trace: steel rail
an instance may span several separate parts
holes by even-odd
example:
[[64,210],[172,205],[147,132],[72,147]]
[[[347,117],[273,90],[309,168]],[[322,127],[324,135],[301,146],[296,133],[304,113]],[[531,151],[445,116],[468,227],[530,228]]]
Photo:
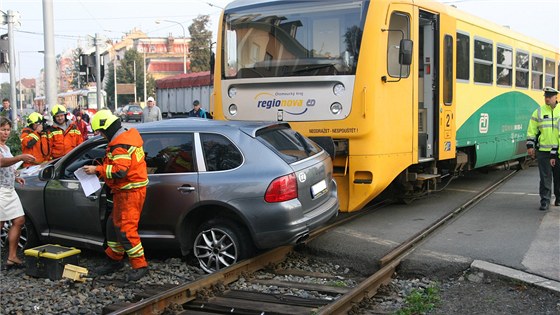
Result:
[[[180,305],[197,299],[197,293],[201,292],[209,288],[214,284],[219,283],[226,285],[238,280],[241,275],[245,273],[251,273],[261,269],[271,264],[275,264],[285,260],[288,254],[294,250],[294,245],[288,245],[273,249],[253,258],[242,261],[221,271],[216,272],[198,280],[175,287],[156,295],[126,306],[110,313],[114,315],[129,314],[157,314],[169,305],[176,304]],[[310,233],[309,237],[304,243],[308,242],[335,227],[390,204],[390,201],[382,201],[366,207],[361,211],[344,216],[344,218],[339,218],[335,221]]]

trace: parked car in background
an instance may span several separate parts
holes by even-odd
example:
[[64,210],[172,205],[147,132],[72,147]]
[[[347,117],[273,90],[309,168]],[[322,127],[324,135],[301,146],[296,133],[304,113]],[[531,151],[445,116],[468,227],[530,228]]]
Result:
[[121,112],[120,117],[121,121],[123,121],[127,122],[131,120],[137,121],[141,121],[142,117],[143,110],[141,106],[133,104],[129,104],[129,105],[124,106]]
[[118,107],[114,110],[113,114],[118,117],[121,118],[122,113],[123,109],[123,107]]
[[[305,240],[310,232],[337,215],[339,207],[336,184],[332,177],[332,162],[329,154],[316,144],[292,129],[287,123],[226,122],[194,118],[185,118],[141,124],[137,127],[143,139],[149,179],[146,199],[139,225],[139,233],[145,248],[179,248],[184,255],[192,253],[203,270],[210,272],[222,269],[261,250]],[[107,143],[101,136],[86,141],[65,156],[33,170],[29,169],[22,172],[27,184],[16,188],[26,213],[25,234],[28,247],[50,242],[71,246],[102,249],[105,241],[107,195],[103,189],[87,197],[73,172],[82,166],[97,163],[104,156]]]

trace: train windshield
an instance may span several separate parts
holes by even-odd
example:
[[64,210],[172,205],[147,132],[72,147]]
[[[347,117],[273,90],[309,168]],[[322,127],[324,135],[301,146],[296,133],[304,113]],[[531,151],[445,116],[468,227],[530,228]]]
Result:
[[241,78],[332,75],[350,75],[355,74],[365,16],[364,2],[326,2],[319,5],[313,1],[295,4],[291,2],[288,4],[256,6],[238,10],[234,9],[226,11],[224,19],[223,77],[227,79]]

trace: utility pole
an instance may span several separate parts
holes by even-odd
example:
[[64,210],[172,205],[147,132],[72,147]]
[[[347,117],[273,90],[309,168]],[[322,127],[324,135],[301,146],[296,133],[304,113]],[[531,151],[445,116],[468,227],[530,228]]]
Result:
[[143,74],[144,92],[144,102],[146,102],[147,98],[147,90],[146,73],[146,53],[144,49],[143,54]]
[[118,105],[117,96],[118,98],[117,89],[117,74],[116,69],[117,65],[116,62],[117,58],[116,51],[115,52],[115,57],[113,63],[114,72],[113,70],[114,82],[114,110],[116,110],[118,106],[117,103]]
[[133,66],[134,84],[134,103],[138,102],[137,101],[137,88],[136,71],[136,60],[133,60]]
[[54,32],[53,9],[53,0],[43,0],[43,17],[44,39],[44,53],[45,75],[44,79],[45,83],[45,97],[46,103],[51,109],[57,102],[57,88],[56,65],[54,41]]
[[94,42],[95,48],[96,70],[96,78],[97,110],[101,110],[102,106],[101,83],[101,66],[100,51],[100,47],[101,41],[99,36],[97,32],[95,35]]

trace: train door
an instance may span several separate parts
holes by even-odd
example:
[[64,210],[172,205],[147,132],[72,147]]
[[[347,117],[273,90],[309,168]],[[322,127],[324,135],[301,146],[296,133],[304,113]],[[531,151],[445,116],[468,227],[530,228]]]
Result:
[[456,21],[452,17],[445,15],[441,15],[440,19],[439,52],[439,71],[441,75],[439,77],[439,84],[438,107],[439,119],[438,149],[437,156],[439,160],[450,159],[456,157],[456,143],[455,96],[455,76],[454,69],[455,63],[454,50],[456,31]]
[[437,84],[438,72],[437,61],[435,52],[437,49],[437,38],[438,16],[434,14],[424,11],[419,11],[419,45],[418,52],[419,56],[418,87],[418,148],[419,162],[434,158],[435,154],[434,141],[436,138],[434,122],[436,117],[435,110],[437,107]]
[[431,159],[443,160],[455,157],[455,113],[453,69],[454,63],[453,59],[454,35],[453,21],[448,17],[420,10],[419,15],[419,78],[418,82],[419,86],[419,131],[418,135],[419,151],[419,161]]

